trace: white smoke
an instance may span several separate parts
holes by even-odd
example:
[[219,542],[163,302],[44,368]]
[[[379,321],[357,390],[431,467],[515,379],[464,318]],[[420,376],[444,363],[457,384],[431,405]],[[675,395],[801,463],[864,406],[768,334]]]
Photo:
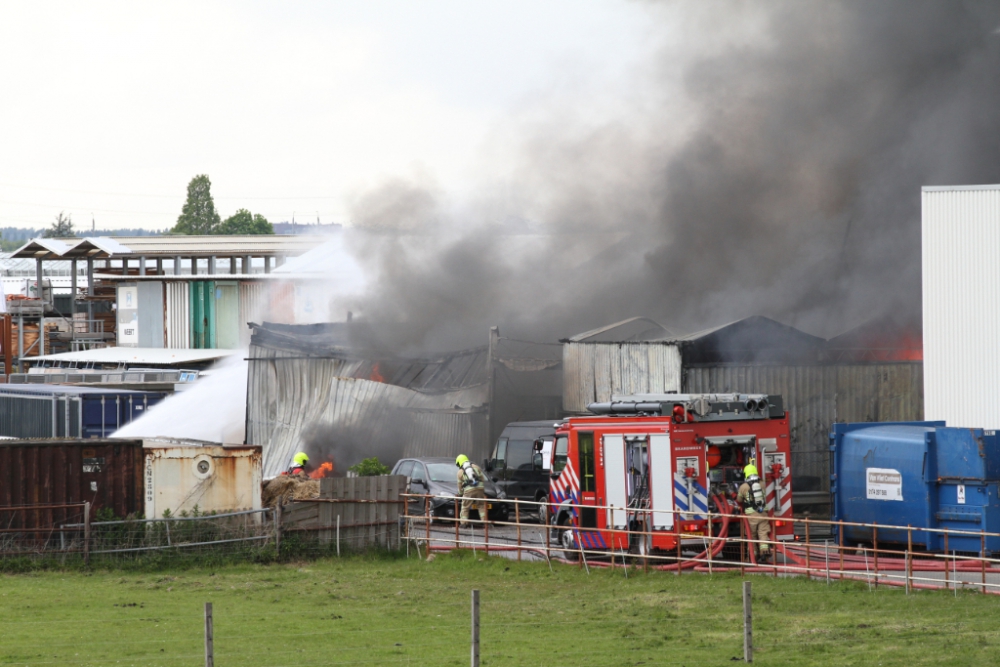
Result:
[[118,437],[131,437],[148,438],[163,437],[202,440],[221,443],[244,443],[245,437],[246,396],[248,364],[246,351],[235,351],[233,355],[223,360],[205,377],[199,380],[189,389],[177,393],[158,404],[142,417],[124,426],[112,435]]

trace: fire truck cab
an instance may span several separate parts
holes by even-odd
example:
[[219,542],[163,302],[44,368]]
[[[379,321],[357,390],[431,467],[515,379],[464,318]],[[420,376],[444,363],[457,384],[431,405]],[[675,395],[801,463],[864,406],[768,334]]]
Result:
[[743,478],[744,465],[755,463],[764,482],[768,516],[774,517],[772,539],[793,539],[789,421],[780,396],[756,394],[661,395],[614,397],[612,402],[590,404],[591,416],[571,417],[557,425],[555,446],[551,449],[550,530],[569,558],[581,550],[637,553],[674,552],[680,543],[704,544],[703,535],[718,535],[725,524],[729,535],[739,535],[739,523],[720,516],[734,511],[736,491]]

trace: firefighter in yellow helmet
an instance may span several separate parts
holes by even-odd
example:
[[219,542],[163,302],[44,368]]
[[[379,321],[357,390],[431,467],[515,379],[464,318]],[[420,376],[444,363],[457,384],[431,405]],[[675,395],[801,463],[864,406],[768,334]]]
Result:
[[770,523],[766,514],[765,496],[762,483],[755,465],[752,463],[744,467],[744,481],[738,489],[737,502],[746,515],[750,530],[749,540],[757,540],[758,548],[758,563],[764,563],[769,562],[771,557],[769,541],[770,535]]
[[286,474],[291,475],[296,475],[305,474],[305,468],[310,458],[303,452],[299,452],[294,455],[292,464],[289,467]]
[[462,528],[468,525],[470,508],[475,507],[479,514],[480,521],[487,522],[487,506],[485,488],[485,475],[478,465],[472,463],[465,454],[457,456],[456,465],[459,469],[457,474],[458,488],[462,497],[460,520]]

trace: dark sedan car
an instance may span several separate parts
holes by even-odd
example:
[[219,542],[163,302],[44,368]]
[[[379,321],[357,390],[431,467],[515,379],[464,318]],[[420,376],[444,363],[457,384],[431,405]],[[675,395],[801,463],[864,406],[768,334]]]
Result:
[[[431,513],[437,517],[455,517],[456,497],[459,497],[457,475],[458,470],[453,459],[442,457],[402,458],[394,467],[391,474],[408,476],[410,493],[431,495],[430,504]],[[487,478],[486,487],[489,519],[495,521],[506,521],[508,516],[507,504],[489,501],[507,497]],[[423,514],[426,509],[422,500],[411,500],[408,510],[409,514]],[[476,518],[477,511],[473,510],[470,514],[470,518]]]

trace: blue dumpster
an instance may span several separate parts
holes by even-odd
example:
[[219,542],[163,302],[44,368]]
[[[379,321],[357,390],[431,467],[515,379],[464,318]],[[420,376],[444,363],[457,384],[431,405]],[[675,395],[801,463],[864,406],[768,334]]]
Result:
[[[908,530],[883,526],[911,526],[913,545],[931,551],[981,552],[981,531],[1000,532],[1000,441],[992,430],[947,427],[943,422],[909,422],[905,423],[885,423],[835,424],[830,436],[832,520],[878,525],[878,543],[907,544]],[[844,544],[874,541],[873,527],[845,526],[839,537]],[[1000,553],[1000,537],[986,537],[987,553]],[[919,529],[948,529],[947,548],[942,534]]]

